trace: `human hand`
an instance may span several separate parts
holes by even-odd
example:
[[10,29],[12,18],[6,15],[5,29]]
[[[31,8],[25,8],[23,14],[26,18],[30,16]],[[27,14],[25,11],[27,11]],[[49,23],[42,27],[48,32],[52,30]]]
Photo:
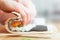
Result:
[[34,17],[36,16],[36,12],[34,4],[30,1],[32,0],[0,0],[0,9],[4,11],[5,12],[19,12],[21,15],[25,25],[29,24]]

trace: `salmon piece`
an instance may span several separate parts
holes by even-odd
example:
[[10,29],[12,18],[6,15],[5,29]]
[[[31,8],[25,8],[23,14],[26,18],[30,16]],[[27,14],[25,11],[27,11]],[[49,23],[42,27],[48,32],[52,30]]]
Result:
[[23,25],[22,21],[15,21],[11,23],[11,27],[18,27],[19,25]]

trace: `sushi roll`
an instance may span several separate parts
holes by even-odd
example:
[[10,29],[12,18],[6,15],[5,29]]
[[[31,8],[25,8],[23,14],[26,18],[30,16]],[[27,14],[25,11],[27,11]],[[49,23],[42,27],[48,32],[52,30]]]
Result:
[[7,20],[5,25],[7,30],[10,32],[15,33],[23,31],[20,29],[25,26],[24,25],[22,19],[22,18],[19,13],[13,12],[12,13],[18,16],[16,17],[18,18],[11,18],[8,20]]
[[24,26],[21,15],[20,14],[16,12],[8,13],[4,13],[4,12],[0,10],[0,24],[2,24],[3,26],[0,25],[0,34],[1,32],[5,33],[3,32],[9,33],[7,32],[12,33],[22,32],[21,31],[22,29],[20,28],[24,27]]

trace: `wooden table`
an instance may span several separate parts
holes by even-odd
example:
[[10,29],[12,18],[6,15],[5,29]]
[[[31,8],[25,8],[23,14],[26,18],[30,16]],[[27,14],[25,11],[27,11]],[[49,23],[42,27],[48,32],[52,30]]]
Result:
[[[4,34],[6,36],[1,36],[3,34],[0,34],[0,39],[1,40],[60,40],[60,38],[54,38],[54,36],[49,36],[52,34],[48,33],[43,33],[39,34],[30,34],[35,36],[38,35],[40,37],[35,37],[29,36],[31,37],[25,36],[21,36],[12,34],[11,36],[7,36]],[[60,32],[60,23],[57,22],[52,24],[55,24],[59,31]],[[58,33],[57,34],[59,37],[60,33]],[[55,34],[53,33],[53,35],[57,35]],[[52,37],[53,37],[53,38],[52,39]]]

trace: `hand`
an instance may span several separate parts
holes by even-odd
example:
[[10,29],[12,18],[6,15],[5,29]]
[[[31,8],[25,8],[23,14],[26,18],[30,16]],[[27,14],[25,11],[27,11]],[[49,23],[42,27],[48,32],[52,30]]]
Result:
[[32,19],[36,16],[36,12],[34,4],[30,1],[32,0],[0,0],[0,9],[4,11],[5,12],[19,12],[21,15],[25,25],[26,25],[31,22]]

